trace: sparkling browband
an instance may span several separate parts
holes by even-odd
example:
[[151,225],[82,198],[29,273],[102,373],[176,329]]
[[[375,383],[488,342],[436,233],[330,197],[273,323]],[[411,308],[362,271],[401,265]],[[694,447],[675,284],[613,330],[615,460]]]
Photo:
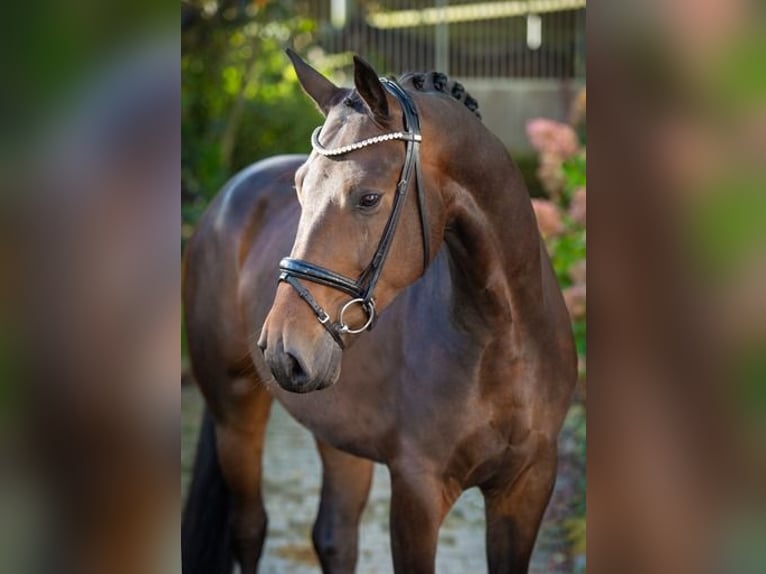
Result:
[[345,154],[373,144],[394,140],[414,141],[418,142],[422,140],[421,134],[417,134],[401,132],[394,132],[373,137],[337,148],[329,149],[324,147],[319,141],[319,134],[322,126],[318,126],[312,134],[311,141],[313,149],[322,156],[335,156]]

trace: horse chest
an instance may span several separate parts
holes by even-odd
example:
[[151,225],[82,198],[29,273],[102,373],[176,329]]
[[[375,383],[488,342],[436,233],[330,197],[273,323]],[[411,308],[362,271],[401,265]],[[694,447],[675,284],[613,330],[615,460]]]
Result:
[[[481,436],[480,442],[493,452],[499,448],[495,443],[498,434],[486,423],[492,418],[492,407],[482,395],[477,381],[480,374],[481,354],[468,345],[464,345],[442,325],[429,335],[406,337],[392,335],[393,330],[407,309],[403,304],[394,306],[381,322],[376,330],[365,335],[344,356],[341,378],[335,386],[307,396],[279,392],[280,400],[298,421],[323,440],[342,450],[380,462],[388,462],[404,448],[414,448],[423,456],[445,463],[455,456],[456,445],[463,443],[467,435]],[[479,464],[458,454],[462,466]]]

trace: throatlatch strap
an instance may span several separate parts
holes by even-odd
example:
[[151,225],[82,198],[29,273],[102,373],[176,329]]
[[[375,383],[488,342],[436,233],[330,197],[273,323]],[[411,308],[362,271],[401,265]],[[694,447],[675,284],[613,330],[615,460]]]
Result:
[[430,231],[428,227],[428,219],[426,202],[419,157],[419,144],[415,142],[415,171],[417,194],[417,200],[421,226],[423,254],[424,261],[423,262],[424,270],[427,269],[430,259]]

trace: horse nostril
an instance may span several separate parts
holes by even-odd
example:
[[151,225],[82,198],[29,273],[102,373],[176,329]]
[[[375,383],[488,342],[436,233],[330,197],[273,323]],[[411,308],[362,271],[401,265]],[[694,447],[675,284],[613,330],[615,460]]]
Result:
[[289,353],[285,353],[287,366],[286,370],[289,376],[295,383],[304,384],[308,378],[308,376],[299,360],[295,356],[288,352]]
[[265,331],[265,329],[262,329],[261,333],[256,344],[257,344],[257,347],[262,351],[260,352],[265,352],[265,351],[267,347],[267,339]]

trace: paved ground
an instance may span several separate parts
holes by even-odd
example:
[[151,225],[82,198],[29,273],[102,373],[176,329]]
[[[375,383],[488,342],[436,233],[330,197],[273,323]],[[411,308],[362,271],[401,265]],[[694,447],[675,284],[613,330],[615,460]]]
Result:
[[[260,570],[262,574],[316,574],[320,572],[310,540],[310,532],[317,508],[321,474],[319,459],[310,433],[294,421],[276,402],[271,413],[265,448],[264,481],[264,494],[270,522],[265,551]],[[437,557],[437,573],[442,574],[480,574],[486,572],[485,557],[483,500],[477,489],[464,492],[441,528]],[[562,462],[553,501],[549,507],[533,557],[532,572],[536,574],[562,574],[574,571],[561,521],[566,517],[573,493],[577,465],[570,464],[573,450],[571,431],[568,424],[561,439]],[[389,478],[386,468],[377,464],[371,494],[363,517],[360,542],[359,574],[383,574],[391,572],[388,526]],[[183,389],[182,487],[185,494],[189,478],[202,408],[202,399],[194,386]]]

